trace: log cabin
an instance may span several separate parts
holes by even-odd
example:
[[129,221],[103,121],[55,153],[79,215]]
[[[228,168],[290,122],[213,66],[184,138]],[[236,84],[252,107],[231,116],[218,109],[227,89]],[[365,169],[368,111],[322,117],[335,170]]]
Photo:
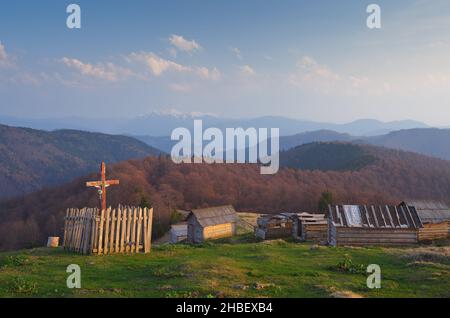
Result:
[[414,201],[405,201],[400,204],[403,208],[408,207],[416,212],[422,223],[423,227],[419,229],[418,237],[420,241],[442,239],[447,238],[450,234],[450,209],[444,202],[422,201],[412,200]]
[[407,206],[376,206],[354,205],[330,205],[328,216],[328,243],[332,246],[370,246],[374,245],[389,246],[398,246],[414,244],[418,243],[418,232],[423,226],[415,210],[411,209]]
[[289,238],[295,236],[296,232],[296,219],[295,214],[291,213],[279,213],[281,214],[265,215],[262,216],[257,219],[257,225],[255,228],[255,236],[260,239],[267,240]]
[[186,222],[182,222],[171,225],[170,234],[170,243],[174,244],[177,243],[182,242],[187,240],[187,236],[188,226]]
[[188,228],[187,229],[187,238],[189,243],[202,243],[207,240],[231,237],[236,234],[236,229],[237,215],[235,210],[230,204],[225,206],[222,206],[191,210],[187,219]]
[[328,240],[328,220],[324,214],[297,213],[298,219],[298,229],[299,237],[302,241],[313,242],[321,244],[326,244]]

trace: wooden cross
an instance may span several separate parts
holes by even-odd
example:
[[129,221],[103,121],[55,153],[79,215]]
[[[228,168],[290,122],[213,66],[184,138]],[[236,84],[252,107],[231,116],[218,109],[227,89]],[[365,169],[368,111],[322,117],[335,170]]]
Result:
[[99,189],[98,191],[100,195],[101,201],[101,206],[102,210],[106,210],[106,188],[112,185],[117,185],[119,184],[119,180],[106,180],[106,166],[104,162],[102,162],[101,165],[101,181],[96,181],[86,182],[86,186],[89,187],[95,187]]

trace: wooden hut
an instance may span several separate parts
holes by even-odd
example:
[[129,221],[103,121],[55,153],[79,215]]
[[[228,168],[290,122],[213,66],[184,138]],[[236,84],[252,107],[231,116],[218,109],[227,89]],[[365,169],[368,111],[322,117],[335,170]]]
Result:
[[216,239],[234,236],[236,232],[236,227],[237,217],[235,209],[229,205],[223,206],[191,210],[187,219],[188,228],[187,234],[188,242],[193,243],[201,243],[209,239]]
[[170,234],[170,243],[178,243],[187,240],[187,236],[188,228],[187,222],[182,222],[171,225]]
[[257,225],[255,228],[255,236],[264,240],[276,239],[283,238],[287,238],[295,236],[296,228],[294,225],[296,222],[295,218],[295,214],[291,213],[279,213],[281,214],[265,215],[262,216],[257,219]]
[[297,213],[298,221],[298,230],[299,238],[304,241],[314,242],[323,244],[327,243],[328,239],[328,221],[324,214]]
[[328,219],[329,228],[328,241],[331,246],[365,246],[376,245],[389,246],[414,244],[418,242],[418,230],[423,226],[415,210],[408,207],[398,206],[373,206],[343,205],[331,206],[330,204]]
[[419,228],[419,241],[426,240],[432,240],[445,238],[450,235],[450,208],[445,203],[429,201],[407,201],[400,204],[401,207],[408,208],[415,211],[423,224],[423,228]]

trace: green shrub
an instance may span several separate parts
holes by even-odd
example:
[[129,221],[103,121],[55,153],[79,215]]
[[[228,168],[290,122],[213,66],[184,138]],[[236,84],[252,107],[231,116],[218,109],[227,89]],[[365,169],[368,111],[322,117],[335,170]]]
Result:
[[10,255],[12,256],[7,256],[0,260],[0,267],[16,267],[25,265],[29,264],[29,259],[24,255]]
[[27,280],[22,277],[16,277],[12,280],[11,287],[11,292],[17,294],[33,294],[37,293],[37,284],[28,280]]
[[340,261],[333,269],[337,270],[337,271],[350,273],[355,274],[365,274],[366,270],[366,266],[363,264],[358,264],[354,263],[350,256],[346,254],[344,258],[344,260]]

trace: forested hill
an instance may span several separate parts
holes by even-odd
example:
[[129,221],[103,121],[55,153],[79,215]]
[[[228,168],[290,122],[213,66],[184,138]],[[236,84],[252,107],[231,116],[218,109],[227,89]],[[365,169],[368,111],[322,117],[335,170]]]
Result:
[[102,160],[111,163],[134,158],[141,158],[151,155],[159,154],[161,152],[135,139],[124,136],[85,132],[72,130],[61,130],[49,132],[25,128],[19,128],[0,125],[0,198],[10,197],[25,194],[42,188],[61,184],[79,176],[98,170],[99,164]]
[[[248,164],[175,164],[167,157],[149,157],[142,160],[131,160],[108,166],[109,177],[120,179],[120,185],[112,187],[108,190],[109,202],[112,206],[123,204],[138,205],[143,202],[149,202],[155,209],[155,233],[161,233],[169,223],[172,210],[177,207],[184,209],[214,205],[231,204],[241,211],[271,212],[290,211],[303,211],[316,212],[319,198],[322,192],[327,190],[333,192],[334,203],[385,204],[395,204],[405,199],[435,199],[449,202],[450,194],[450,162],[413,153],[370,146],[356,146],[358,154],[372,158],[357,167],[345,167],[345,158],[341,159],[339,169],[318,169],[303,170],[292,168],[282,168],[276,175],[261,175],[259,166]],[[85,188],[84,182],[99,177],[93,174],[52,189],[47,189],[13,200],[0,202],[0,249],[6,249],[42,245],[48,235],[61,235],[65,210],[69,207],[97,206],[98,202],[97,191]],[[307,145],[308,151],[297,148],[300,153],[306,152],[310,158],[322,153],[333,158],[336,154],[343,155],[348,151],[346,144],[329,143]],[[350,163],[358,158],[351,154]]]

